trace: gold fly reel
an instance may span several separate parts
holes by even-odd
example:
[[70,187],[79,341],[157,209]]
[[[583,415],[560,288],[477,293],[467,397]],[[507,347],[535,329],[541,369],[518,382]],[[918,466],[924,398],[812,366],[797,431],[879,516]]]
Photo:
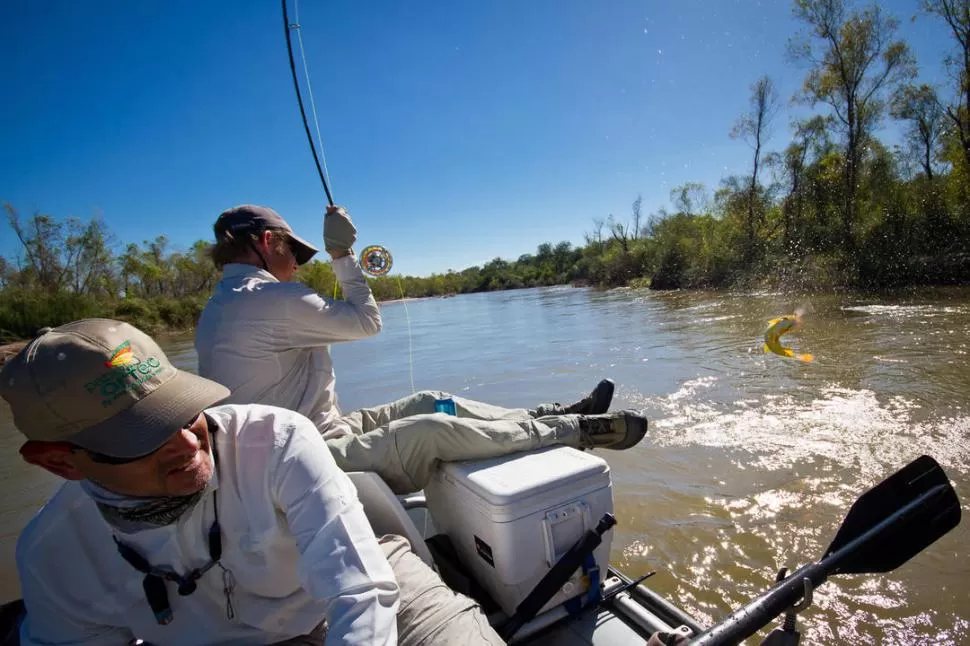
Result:
[[364,248],[360,254],[360,264],[362,271],[374,277],[386,275],[392,267],[393,263],[393,259],[391,254],[385,247],[378,245],[371,245]]

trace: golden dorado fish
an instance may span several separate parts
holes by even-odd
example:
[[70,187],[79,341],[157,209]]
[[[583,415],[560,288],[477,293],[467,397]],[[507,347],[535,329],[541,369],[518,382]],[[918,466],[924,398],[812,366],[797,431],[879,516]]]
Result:
[[797,330],[801,327],[801,317],[797,315],[786,315],[769,321],[768,326],[764,334],[764,352],[770,351],[781,356],[793,358],[806,362],[811,362],[814,358],[812,354],[800,354],[795,352],[791,349],[781,345],[780,337],[789,332]]

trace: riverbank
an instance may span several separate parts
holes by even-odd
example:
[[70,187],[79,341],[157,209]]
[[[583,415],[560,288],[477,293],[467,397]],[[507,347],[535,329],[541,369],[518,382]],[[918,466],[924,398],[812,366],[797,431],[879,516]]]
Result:
[[[72,320],[93,317],[113,318],[126,321],[150,335],[154,337],[177,337],[194,333],[196,322],[201,313],[202,304],[189,300],[182,308],[168,303],[161,313],[151,308],[151,304],[139,299],[130,299],[117,303],[104,303],[94,302],[91,307],[73,309],[50,307],[40,313],[35,312],[18,318],[29,318],[35,322],[43,321],[44,325],[57,326]],[[0,365],[14,355],[28,342],[30,338],[8,332],[3,339],[8,342],[0,344]],[[451,293],[432,296],[408,296],[404,299],[396,298],[377,301],[382,306],[399,304],[434,298],[448,298],[457,295]],[[38,329],[43,326],[33,324],[29,329],[27,325],[20,325],[21,330]]]
[[[132,323],[158,340],[170,338],[175,338],[194,333],[194,327],[173,328],[148,326],[142,327]],[[0,366],[2,366],[29,343],[28,339],[9,342],[4,344],[0,344]]]
[[26,346],[27,341],[18,341],[1,345],[0,346],[0,367],[10,358],[16,355],[22,348]]

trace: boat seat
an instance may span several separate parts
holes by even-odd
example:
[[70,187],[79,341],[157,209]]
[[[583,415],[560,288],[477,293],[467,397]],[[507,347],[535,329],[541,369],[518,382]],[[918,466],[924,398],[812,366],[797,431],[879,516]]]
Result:
[[357,490],[358,496],[364,511],[376,535],[393,534],[402,536],[409,541],[413,552],[431,567],[435,568],[434,560],[423,536],[399,499],[377,473],[368,471],[346,472]]

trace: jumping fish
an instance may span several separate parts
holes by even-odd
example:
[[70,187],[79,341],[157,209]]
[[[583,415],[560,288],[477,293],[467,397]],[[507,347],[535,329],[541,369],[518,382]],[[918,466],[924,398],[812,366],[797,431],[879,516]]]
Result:
[[801,316],[796,315],[787,315],[773,319],[768,322],[768,326],[764,334],[764,351],[769,352],[807,362],[811,362],[814,358],[812,354],[800,354],[793,351],[792,349],[782,346],[780,342],[780,337],[792,331],[798,330],[801,326]]

